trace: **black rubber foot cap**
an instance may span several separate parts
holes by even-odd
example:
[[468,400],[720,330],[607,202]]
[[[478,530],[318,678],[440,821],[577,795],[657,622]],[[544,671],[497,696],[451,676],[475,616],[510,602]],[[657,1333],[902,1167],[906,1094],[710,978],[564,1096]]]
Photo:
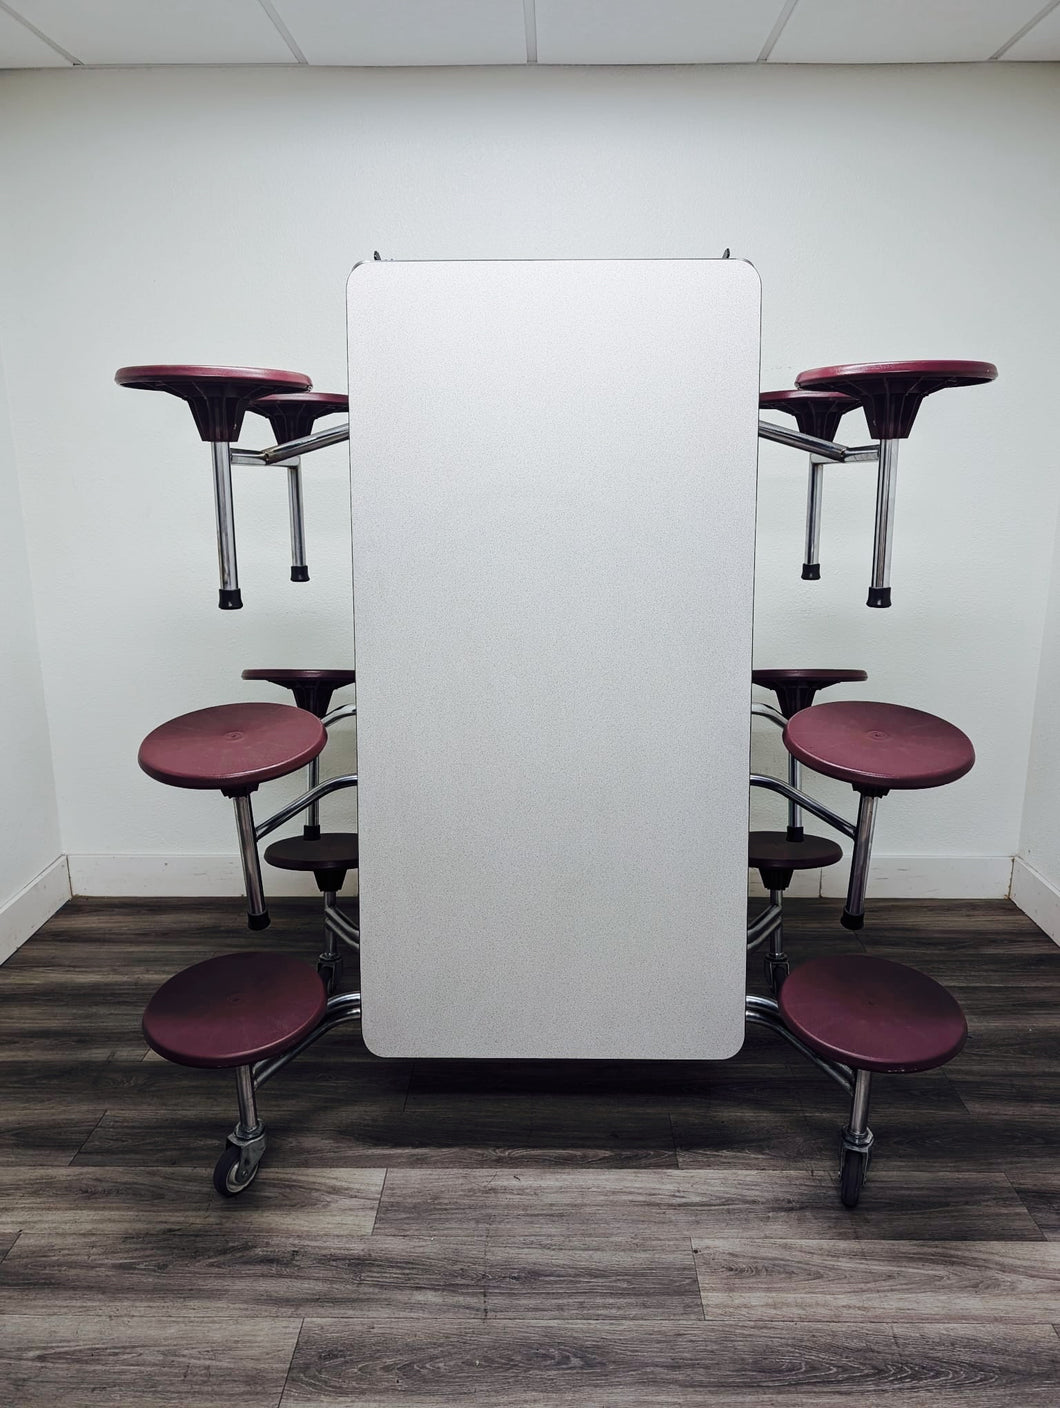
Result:
[[870,587],[867,599],[867,605],[870,607],[881,608],[889,608],[891,605],[891,588],[874,588]]
[[248,914],[247,918],[248,928],[253,931],[258,931],[266,929],[270,926],[270,917],[268,912],[258,915],[252,914]]
[[320,825],[305,825],[303,828],[303,837],[307,839],[319,839],[321,832]]
[[844,909],[841,915],[841,923],[844,928],[854,931],[861,930],[864,926],[864,915],[852,915]]
[[786,839],[790,842],[800,842],[804,840],[804,828],[801,826],[788,826],[786,830]]
[[307,582],[310,580],[308,567],[304,565],[300,566],[292,566],[290,570],[290,580],[293,582]]
[[805,564],[804,562],[801,575],[803,580],[820,580],[820,564]]
[[240,589],[220,589],[219,594],[219,608],[223,610],[230,610],[241,609],[243,605]]

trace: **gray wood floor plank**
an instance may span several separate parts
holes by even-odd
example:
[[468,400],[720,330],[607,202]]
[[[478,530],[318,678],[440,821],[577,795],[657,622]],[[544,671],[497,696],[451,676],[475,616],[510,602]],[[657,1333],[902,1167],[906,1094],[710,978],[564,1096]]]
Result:
[[833,1177],[824,1173],[695,1170],[618,1172],[586,1171],[465,1172],[459,1180],[444,1172],[402,1169],[389,1172],[375,1223],[379,1235],[424,1235],[503,1242],[552,1236],[569,1247],[664,1234],[703,1237],[743,1235],[767,1238],[908,1239],[1042,1241],[1042,1233],[1006,1179],[996,1174],[956,1174],[950,1179],[906,1173],[893,1177],[874,1169],[856,1213],[839,1206]]
[[970,1323],[1047,1323],[1060,1316],[1060,1243],[867,1241],[862,1239],[838,1254],[834,1241],[739,1241],[723,1238],[695,1240],[696,1263],[707,1321],[787,1323],[859,1321]]
[[252,1221],[246,1227],[229,1224],[212,1229],[173,1229],[107,1234],[25,1231],[0,1265],[0,1314],[121,1314],[275,1316],[406,1317],[410,1319],[520,1317],[554,1314],[559,1305],[578,1319],[703,1319],[703,1311],[691,1247],[685,1239],[584,1251],[544,1244],[511,1247],[403,1237],[260,1233]]
[[267,1180],[263,1173],[237,1200],[220,1199],[212,1190],[210,1163],[198,1168],[179,1167],[103,1168],[79,1166],[34,1169],[32,1179],[22,1170],[0,1166],[0,1206],[5,1223],[24,1230],[46,1231],[60,1224],[69,1232],[156,1230],[160,1228],[213,1228],[254,1225],[263,1232],[278,1221],[286,1230],[332,1230],[350,1235],[367,1235],[372,1231],[385,1170],[318,1169],[303,1171],[273,1168]]
[[787,1327],[683,1324],[656,1325],[526,1321],[411,1329],[406,1321],[361,1322],[307,1319],[294,1358],[281,1408],[384,1408],[471,1404],[500,1408],[537,1408],[558,1403],[589,1408],[675,1408],[679,1405],[795,1405],[800,1408],[850,1401],[877,1406],[900,1398],[904,1405],[970,1404],[978,1408],[1008,1408],[1017,1403],[1047,1404],[1060,1378],[1060,1341],[1049,1326],[891,1326],[886,1323],[803,1327],[795,1345]]
[[0,1319],[0,1402],[15,1408],[171,1408],[270,1408],[279,1401],[299,1331],[299,1321],[227,1319],[182,1320],[163,1317],[76,1317],[7,1315]]

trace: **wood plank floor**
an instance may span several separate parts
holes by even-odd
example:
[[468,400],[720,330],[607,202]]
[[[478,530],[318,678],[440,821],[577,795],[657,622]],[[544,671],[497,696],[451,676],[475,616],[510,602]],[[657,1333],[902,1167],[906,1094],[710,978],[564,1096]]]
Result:
[[[838,928],[839,901],[792,901],[788,943],[794,958],[861,948],[919,966],[948,985],[965,1005],[972,1034],[965,1052],[942,1072],[876,1079],[872,1119],[878,1148],[860,1208],[844,1211],[835,1194],[835,1166],[844,1101],[835,1086],[770,1033],[754,1027],[740,1056],[729,1063],[385,1062],[367,1053],[352,1027],[339,1028],[262,1092],[270,1146],[258,1182],[234,1201],[215,1196],[209,1176],[235,1112],[230,1076],[176,1068],[144,1050],[138,1017],[153,988],[179,968],[219,952],[266,947],[313,956],[319,944],[314,902],[280,901],[266,934],[248,935],[237,902],[73,901],[0,969],[0,1405],[63,1407],[434,1408],[644,1408],[887,1405],[986,1408],[1060,1404],[1060,951],[1008,902],[875,901],[862,936]],[[751,958],[750,984],[761,991],[758,956]]]

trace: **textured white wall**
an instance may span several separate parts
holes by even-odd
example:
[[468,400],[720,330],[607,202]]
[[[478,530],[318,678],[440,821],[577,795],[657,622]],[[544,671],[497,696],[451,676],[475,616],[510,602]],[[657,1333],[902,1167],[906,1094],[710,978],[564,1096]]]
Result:
[[[3,828],[0,843],[0,910],[60,855],[60,838],[51,754],[19,490],[11,435],[3,363],[0,359],[0,544],[0,658],[3,662],[4,684],[0,692],[0,735],[4,749]],[[9,935],[0,922],[0,957],[9,949],[9,938],[20,942],[26,934]]]
[[1013,898],[1060,943],[1060,706],[1060,530],[1058,532],[1041,658],[1020,849],[1014,877]]
[[[149,727],[182,710],[245,697],[280,697],[239,682],[244,664],[346,662],[351,655],[344,449],[311,460],[306,491],[312,584],[288,583],[283,475],[238,469],[236,486],[244,612],[218,613],[208,456],[182,403],[113,386],[113,369],[127,362],[199,360],[304,368],[322,390],[344,386],[343,285],[352,263],[377,249],[394,258],[710,256],[727,246],[759,267],[764,295],[764,388],[789,385],[798,369],[835,361],[951,356],[996,360],[999,382],[930,399],[900,460],[892,611],[866,610],[873,490],[870,469],[829,472],[820,584],[799,581],[805,462],[794,452],[762,447],[756,654],[759,663],[860,664],[872,678],[858,693],[935,710],[963,726],[977,743],[979,766],[965,781],[936,793],[890,797],[881,808],[877,850],[904,857],[1006,857],[1017,848],[1060,477],[1041,423],[1054,384],[1060,288],[1053,275],[1060,202],[1056,133],[1060,107],[1055,65],[874,68],[761,68],[582,70],[60,72],[0,76],[0,177],[5,194],[0,305],[55,758],[64,848],[76,855],[231,854],[231,818],[216,797],[164,790],[137,773],[135,747]],[[780,766],[778,741],[756,724],[758,763]],[[821,794],[847,806],[849,791],[822,783]],[[849,440],[865,436],[860,414],[845,422]]]

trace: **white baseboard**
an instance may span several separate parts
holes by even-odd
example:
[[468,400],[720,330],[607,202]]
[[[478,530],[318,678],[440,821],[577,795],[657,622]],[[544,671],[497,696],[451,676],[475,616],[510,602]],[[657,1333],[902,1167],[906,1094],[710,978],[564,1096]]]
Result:
[[7,959],[71,898],[71,889],[66,857],[62,856],[47,867],[37,877],[0,907],[0,962]]
[[1014,859],[1012,879],[1011,896],[1014,903],[1055,942],[1060,943],[1060,890],[1022,859],[1018,857]]
[[[1012,856],[900,856],[874,855],[871,863],[868,892],[870,898],[1005,898],[1009,894],[1013,871]],[[791,896],[845,898],[849,868],[848,864],[841,863],[823,870],[797,872],[787,893]],[[765,895],[757,873],[753,872],[748,894],[755,896]]]
[[[244,892],[240,861],[235,855],[71,854],[68,858],[71,889],[74,895],[120,897],[240,897]],[[279,870],[262,864],[266,897],[319,896],[312,874]]]
[[[129,897],[238,897],[244,892],[240,863],[234,855],[177,856],[153,854],[69,855],[69,884],[74,895]],[[1012,876],[1012,857],[922,856],[909,857],[880,855],[872,859],[869,894],[877,898],[1005,898],[1009,893]],[[787,894],[793,897],[845,897],[848,866],[842,864],[823,870],[796,872]],[[314,896],[318,894],[312,875],[278,870],[262,866],[267,896]],[[753,896],[765,895],[756,871],[750,873],[748,893]]]

